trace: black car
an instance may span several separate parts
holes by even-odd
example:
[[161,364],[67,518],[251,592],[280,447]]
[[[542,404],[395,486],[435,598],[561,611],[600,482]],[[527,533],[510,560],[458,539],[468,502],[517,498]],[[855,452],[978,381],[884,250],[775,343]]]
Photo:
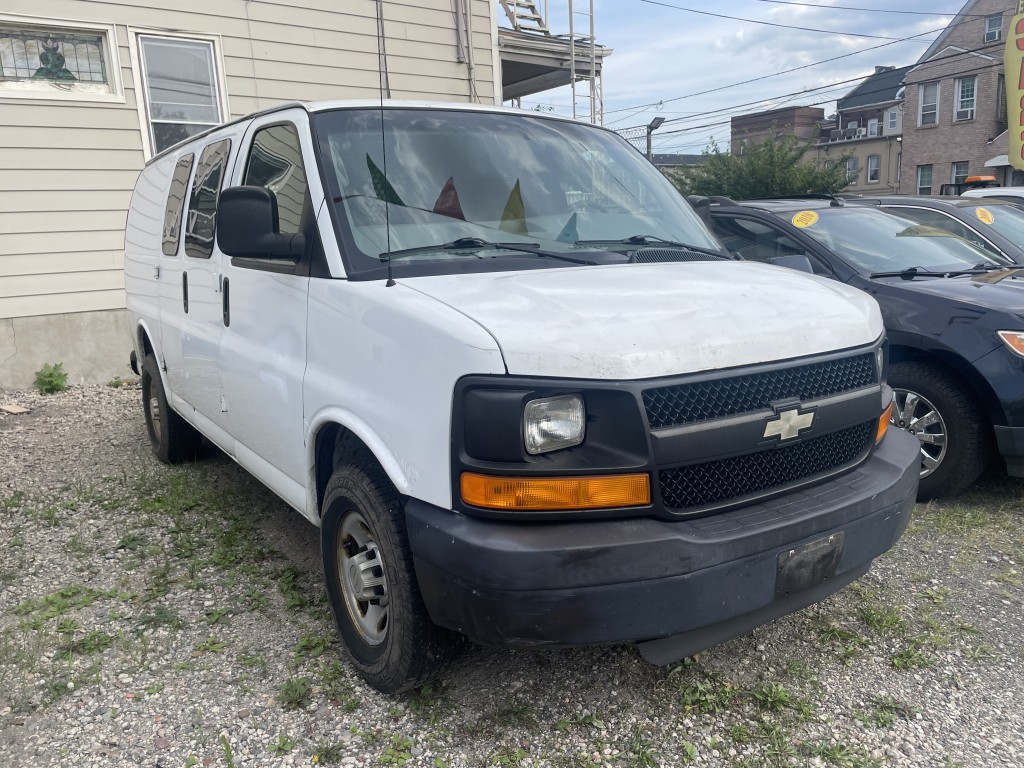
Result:
[[936,198],[917,196],[850,196],[844,202],[880,206],[884,209],[948,231],[981,247],[996,256],[1018,264],[1024,264],[1024,208],[1020,204],[993,198],[956,197]]
[[760,200],[741,203],[713,197],[709,215],[716,233],[731,251],[746,259],[809,268],[815,274],[859,287],[875,297],[881,307],[888,335],[889,381],[896,393],[893,423],[917,436],[921,451],[921,500],[961,491],[980,477],[996,446],[1012,476],[1024,478],[1024,270],[1007,267],[1003,260],[949,232],[876,207],[825,199]]

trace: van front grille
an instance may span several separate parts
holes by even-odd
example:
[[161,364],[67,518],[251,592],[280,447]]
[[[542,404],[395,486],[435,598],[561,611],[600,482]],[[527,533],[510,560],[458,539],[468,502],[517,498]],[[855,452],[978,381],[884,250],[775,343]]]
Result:
[[804,402],[826,397],[876,384],[878,380],[873,353],[868,353],[777,370],[702,381],[642,391],[642,396],[650,427],[654,429],[674,426],[769,408],[774,401],[796,398]]
[[660,470],[658,474],[661,496],[665,508],[673,513],[695,511],[751,494],[764,494],[810,477],[836,470],[855,461],[866,452],[877,425],[874,420],[842,430],[797,443],[721,460]]

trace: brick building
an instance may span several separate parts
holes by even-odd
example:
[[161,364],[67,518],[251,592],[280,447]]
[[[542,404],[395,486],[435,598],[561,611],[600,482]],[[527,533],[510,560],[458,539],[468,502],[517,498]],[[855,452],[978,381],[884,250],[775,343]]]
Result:
[[970,0],[905,76],[902,169],[899,191],[905,194],[938,194],[941,184],[961,181],[969,175],[992,174],[1002,185],[1024,184],[1024,177],[1006,164],[1006,111],[1002,56],[1012,11],[1004,0]]
[[743,154],[745,145],[759,143],[773,135],[778,138],[784,135],[795,135],[800,138],[809,141],[817,137],[824,119],[824,109],[817,107],[798,107],[787,107],[733,117],[730,122],[730,153],[738,156]]

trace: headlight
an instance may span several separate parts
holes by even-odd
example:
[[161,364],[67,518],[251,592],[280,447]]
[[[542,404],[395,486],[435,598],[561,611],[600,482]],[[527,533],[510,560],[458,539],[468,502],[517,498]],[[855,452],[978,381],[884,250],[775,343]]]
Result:
[[529,454],[536,455],[578,445],[583,441],[585,433],[585,411],[582,397],[577,394],[531,400],[524,408],[523,431],[525,446]]
[[1019,356],[1024,357],[1024,332],[1018,331],[998,331],[997,335],[1010,350]]

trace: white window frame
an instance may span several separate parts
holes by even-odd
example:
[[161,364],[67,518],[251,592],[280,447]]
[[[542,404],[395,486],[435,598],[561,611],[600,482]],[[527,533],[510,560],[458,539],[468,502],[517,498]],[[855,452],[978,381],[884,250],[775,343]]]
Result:
[[[974,120],[977,101],[977,77],[972,75],[967,77],[957,78],[955,82],[954,118],[954,122]],[[962,94],[963,85],[971,82],[972,88],[972,94],[969,99],[965,99]]]
[[[918,126],[938,125],[939,119],[939,110],[941,86],[939,82],[932,82],[928,83],[920,83],[919,88],[918,119]],[[934,113],[934,118],[931,122],[925,123],[924,120],[926,104],[924,100],[925,96],[925,89],[933,85],[935,89],[935,97],[933,102],[928,102],[928,106],[933,107]]]
[[126,99],[121,76],[121,68],[115,27],[111,24],[100,24],[72,19],[0,13],[0,23],[9,24],[75,30],[101,35],[107,73],[109,92],[102,92],[92,89],[77,89],[70,83],[56,89],[49,81],[18,81],[0,82],[0,99],[24,99],[66,101],[84,101],[114,103],[125,103]]
[[[988,43],[1000,41],[1001,36],[1002,14],[997,14],[985,18],[984,42]],[[993,29],[991,22],[996,22]]]
[[866,173],[866,180],[868,184],[872,184],[879,183],[880,179],[880,155],[875,154],[867,156]]
[[[917,165],[916,174],[916,193],[920,195],[926,195],[931,194],[934,182],[934,170],[932,164]],[[927,191],[921,191],[925,187],[922,183],[922,172],[924,169],[928,169],[928,180]]]
[[853,182],[857,180],[859,176],[859,162],[857,156],[854,155],[848,158],[846,162],[846,177],[849,182]]
[[182,33],[144,28],[128,27],[128,34],[134,87],[137,95],[136,104],[141,127],[144,152],[147,160],[156,154],[148,109],[148,89],[143,70],[140,37],[146,37],[181,40],[188,42],[200,42],[212,44],[214,73],[218,92],[218,104],[221,116],[221,122],[227,122],[230,118],[223,53],[223,43],[222,36],[199,33]]
[[957,166],[961,165],[968,167],[963,174],[963,177],[960,181],[961,183],[970,175],[969,170],[969,161],[958,161],[951,163],[951,178],[950,176],[951,183],[958,183],[957,178]]
[[897,109],[894,108],[889,110],[887,114],[887,128],[890,130],[896,130],[898,123],[898,116]]
[[876,137],[881,135],[881,122],[876,118],[872,118],[868,120],[867,127],[867,135],[870,137]]

